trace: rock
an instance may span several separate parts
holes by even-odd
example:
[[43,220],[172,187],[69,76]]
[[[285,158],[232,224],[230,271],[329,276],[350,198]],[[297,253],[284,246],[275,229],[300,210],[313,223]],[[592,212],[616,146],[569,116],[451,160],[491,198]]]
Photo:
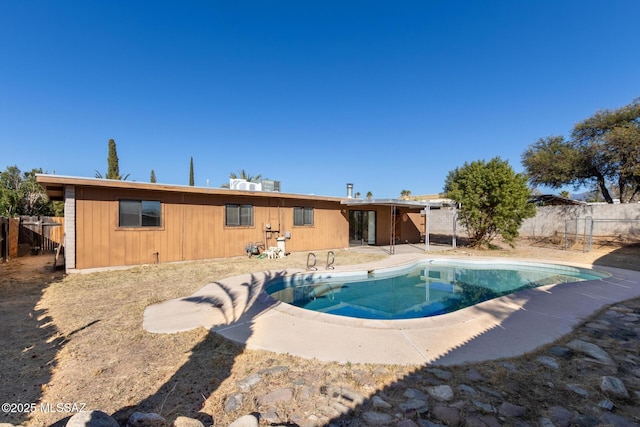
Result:
[[340,395],[341,398],[348,402],[349,406],[353,406],[360,405],[364,403],[366,399],[363,395],[353,390],[346,388],[342,388]]
[[598,405],[599,407],[605,409],[609,411],[613,409],[614,405],[610,400],[606,399],[602,400],[598,403]]
[[616,377],[608,376],[601,376],[600,388],[605,394],[621,398],[629,398],[629,394],[622,380]]
[[472,399],[471,402],[475,407],[486,413],[495,413],[496,411],[494,407],[490,404],[479,401],[475,399]]
[[571,391],[586,398],[586,397],[590,396],[589,395],[588,391],[581,387],[575,384],[567,384],[567,388]]
[[270,405],[277,403],[290,401],[293,397],[293,389],[289,388],[284,388],[273,391],[262,396],[258,397],[257,402],[259,406]]
[[614,366],[615,362],[611,358],[609,354],[597,345],[580,340],[573,340],[566,345],[573,350],[587,355],[607,365]]
[[597,427],[601,426],[600,420],[596,417],[591,415],[579,414],[573,419],[572,424],[573,426],[586,427]]
[[495,390],[491,389],[487,387],[482,386],[478,386],[478,389],[484,393],[490,396],[495,398],[502,399],[502,394],[499,392]]
[[71,427],[119,427],[117,421],[104,412],[97,410],[91,411],[82,411],[75,414],[68,419],[66,426]]
[[418,423],[420,427],[446,427],[446,426],[442,424],[438,424],[427,420],[419,419],[418,418]]
[[399,407],[403,412],[407,412],[414,411],[419,414],[427,412],[429,410],[427,402],[424,400],[412,399],[400,404]]
[[606,325],[601,323],[595,322],[590,322],[586,324],[585,327],[601,331],[605,331],[609,330],[609,326]]
[[230,413],[235,411],[239,409],[242,405],[244,397],[242,393],[237,392],[230,395],[227,399],[225,403],[224,409],[225,413]]
[[425,400],[428,398],[427,394],[426,394],[421,391],[412,388],[408,388],[404,393],[403,396],[406,397],[410,399],[418,399]]
[[486,378],[477,370],[473,368],[472,368],[466,371],[466,377],[471,381],[478,382],[482,382],[486,381]]
[[436,406],[431,412],[431,414],[448,426],[457,426],[461,424],[461,420],[460,413],[457,409],[445,406]]
[[239,388],[243,391],[247,391],[255,385],[261,382],[262,380],[262,376],[258,374],[253,374],[248,377],[244,379],[237,382],[238,389]]
[[289,371],[289,368],[286,366],[275,366],[273,367],[268,368],[258,371],[259,376],[260,375],[273,375],[281,373],[285,373]]
[[539,427],[556,427],[553,423],[549,418],[544,417],[539,419]]
[[550,348],[549,348],[548,352],[553,356],[558,357],[564,359],[570,359],[573,355],[573,351],[570,349],[566,347],[562,346],[554,346]]
[[483,415],[479,416],[479,421],[482,422],[481,426],[492,427],[501,427],[502,425],[494,416],[490,415]]
[[510,417],[521,417],[525,416],[527,412],[527,408],[522,406],[515,405],[505,401],[501,405],[498,410],[499,414]]
[[409,420],[403,420],[397,423],[396,427],[418,427],[418,424],[416,423],[412,420],[408,419]]
[[500,365],[509,371],[513,372],[517,372],[518,370],[518,369],[513,363],[507,362],[501,362]]
[[640,424],[639,424],[624,417],[608,412],[601,415],[601,424],[611,425],[617,427],[640,427]]
[[559,365],[557,361],[553,357],[547,356],[539,356],[536,360],[543,365],[555,370],[559,369]]
[[258,419],[255,416],[251,415],[245,415],[237,419],[228,426],[230,427],[258,427],[259,425]]
[[173,425],[175,427],[204,427],[204,424],[199,420],[193,418],[182,416],[178,416],[174,422]]
[[452,376],[451,372],[436,368],[429,368],[431,369],[427,369],[427,371],[435,376],[439,379],[443,381],[447,381],[451,379],[453,377]]
[[134,412],[129,418],[127,422],[127,426],[132,427],[148,427],[163,426],[166,421],[165,418],[156,413],[152,413]]
[[367,411],[362,414],[362,417],[366,424],[373,425],[385,425],[390,424],[394,420],[392,416],[385,413],[371,412],[373,411]]
[[371,399],[374,408],[381,409],[388,409],[392,408],[392,405],[380,397],[376,395],[374,395]]
[[554,424],[558,427],[569,427],[575,415],[572,411],[560,406],[554,406],[549,409],[549,413],[552,420]]
[[441,401],[449,401],[453,399],[454,395],[452,388],[448,385],[441,385],[437,386],[428,387],[427,390],[428,394],[435,399]]
[[280,420],[275,410],[269,410],[266,412],[260,413],[259,419],[259,423],[260,421],[268,423],[273,425],[278,423]]
[[457,389],[472,396],[478,396],[478,392],[472,387],[465,384],[460,384]]

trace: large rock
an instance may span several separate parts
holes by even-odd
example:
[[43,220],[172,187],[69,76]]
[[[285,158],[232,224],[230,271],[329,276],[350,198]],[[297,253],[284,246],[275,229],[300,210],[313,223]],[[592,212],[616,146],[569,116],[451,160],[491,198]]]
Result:
[[448,385],[441,385],[437,386],[428,387],[427,390],[428,394],[435,399],[441,401],[449,401],[454,398],[454,394],[452,388]]
[[371,411],[367,411],[362,414],[362,418],[366,424],[374,426],[382,425],[386,425],[391,423],[395,420],[392,416],[385,413],[380,413]]
[[196,419],[183,416],[178,416],[174,422],[173,425],[175,427],[204,427],[204,425],[201,421]]
[[622,380],[616,377],[608,376],[602,376],[601,378],[600,389],[607,395],[608,395],[620,398],[629,398],[629,394]]
[[258,419],[255,416],[251,415],[244,415],[233,422],[228,426],[231,427],[258,427],[259,425]]
[[119,427],[117,421],[104,412],[97,410],[91,411],[81,411],[72,416],[67,422],[66,427]]
[[135,412],[128,418],[127,426],[132,427],[159,427],[164,425],[166,421],[165,418],[156,413],[151,413]]
[[614,366],[615,363],[608,353],[598,346],[597,345],[580,340],[573,340],[566,345],[573,350],[587,355],[607,365]]

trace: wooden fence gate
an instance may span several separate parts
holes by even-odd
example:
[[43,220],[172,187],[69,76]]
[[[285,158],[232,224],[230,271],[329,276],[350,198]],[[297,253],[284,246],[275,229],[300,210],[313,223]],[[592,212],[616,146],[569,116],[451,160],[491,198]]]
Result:
[[54,253],[59,245],[63,244],[64,228],[63,226],[64,218],[58,217],[37,217],[21,216],[20,221],[18,244],[20,256],[25,255],[30,252],[31,254],[48,253]]

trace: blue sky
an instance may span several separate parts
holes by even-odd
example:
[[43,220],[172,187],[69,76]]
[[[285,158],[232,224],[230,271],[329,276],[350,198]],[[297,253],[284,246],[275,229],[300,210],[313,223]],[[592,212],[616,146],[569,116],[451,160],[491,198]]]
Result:
[[640,96],[640,25],[640,1],[634,0],[386,1],[66,1],[0,1],[0,168],[16,164],[23,171],[36,167],[61,175],[94,177],[96,170],[106,173],[108,139],[116,139],[121,173],[136,181],[148,181],[153,168],[160,183],[188,185],[190,157],[194,159],[196,185],[217,187],[228,181],[229,173],[242,170],[280,181],[283,192],[343,196],[348,181],[363,195],[370,190],[376,198],[397,197],[404,188],[415,194],[440,193],[448,172],[468,162],[500,156],[521,173],[521,154],[540,137],[568,134],[574,124],[601,109],[619,108]]

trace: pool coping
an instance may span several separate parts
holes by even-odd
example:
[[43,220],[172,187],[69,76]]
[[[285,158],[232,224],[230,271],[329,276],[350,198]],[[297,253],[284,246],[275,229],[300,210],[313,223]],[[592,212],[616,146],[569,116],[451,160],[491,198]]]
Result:
[[172,333],[202,327],[249,348],[285,353],[305,358],[340,362],[415,365],[449,365],[497,359],[521,355],[558,339],[603,307],[640,296],[640,272],[609,267],[550,260],[511,258],[457,257],[435,254],[401,254],[372,263],[336,267],[336,273],[402,268],[424,259],[452,259],[459,260],[544,263],[594,269],[610,273],[611,277],[599,280],[565,283],[529,289],[481,303],[452,313],[419,319],[381,320],[351,318],[310,311],[277,301],[263,291],[264,283],[275,277],[314,273],[299,269],[268,271],[227,278],[206,286],[191,296],[168,301],[148,307],[145,311],[143,325],[146,331]]

